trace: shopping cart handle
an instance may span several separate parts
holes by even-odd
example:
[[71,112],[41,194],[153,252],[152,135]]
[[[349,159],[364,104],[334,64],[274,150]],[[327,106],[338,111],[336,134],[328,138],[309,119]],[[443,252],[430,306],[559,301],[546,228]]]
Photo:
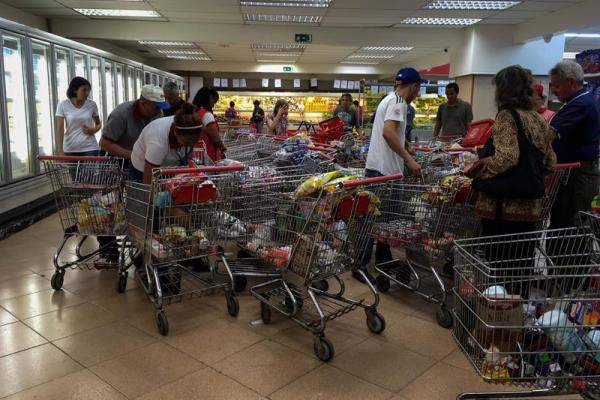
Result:
[[555,170],[562,170],[580,168],[581,166],[581,164],[577,162],[573,163],[566,163],[556,164],[554,167]]
[[107,161],[111,158],[107,156],[67,156],[45,155],[41,155],[36,158],[40,161],[98,161],[100,162]]
[[385,175],[376,177],[360,179],[350,180],[342,182],[341,186],[345,188],[353,188],[359,186],[389,181],[403,179],[404,175],[400,173],[398,174]]
[[202,166],[195,168],[191,168],[187,167],[183,168],[171,168],[161,169],[160,172],[161,175],[171,175],[191,173],[206,172],[208,173],[213,172],[223,172],[242,171],[246,168],[244,164],[232,164],[234,165],[220,166]]

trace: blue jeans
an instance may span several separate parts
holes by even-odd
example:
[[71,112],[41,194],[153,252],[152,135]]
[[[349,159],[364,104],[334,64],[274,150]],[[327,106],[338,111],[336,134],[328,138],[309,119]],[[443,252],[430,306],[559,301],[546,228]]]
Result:
[[143,182],[143,179],[144,175],[142,171],[137,170],[132,164],[129,169],[129,178],[131,181],[138,182]]
[[[375,253],[376,264],[389,261],[393,259],[389,245],[377,243]],[[372,256],[373,251],[374,239],[370,238],[367,241],[366,247],[364,250],[363,256],[361,260],[361,268],[365,268],[368,264]],[[369,178],[373,177],[384,176],[380,172],[375,170],[369,169],[365,169],[365,178]]]

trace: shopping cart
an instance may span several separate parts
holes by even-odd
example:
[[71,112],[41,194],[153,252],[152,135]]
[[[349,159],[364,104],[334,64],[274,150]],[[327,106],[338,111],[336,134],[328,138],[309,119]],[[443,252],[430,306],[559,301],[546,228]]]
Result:
[[256,135],[257,133],[256,128],[249,125],[229,125],[223,135],[222,140],[227,144],[233,142],[237,139],[241,137],[246,137],[252,135]]
[[[62,289],[66,269],[116,269],[126,271],[133,262],[142,263],[137,251],[132,245],[126,235],[125,213],[123,201],[124,174],[123,169],[123,159],[106,157],[46,156],[39,156],[38,159],[43,162],[46,173],[49,177],[64,234],[63,239],[53,256],[55,271],[51,278],[51,287],[56,290]],[[93,251],[84,251],[84,243],[91,237],[96,237],[100,244],[98,249]],[[119,275],[117,286],[118,292],[124,292],[127,280]],[[73,238],[78,238],[73,253],[69,253],[67,243]]]
[[[385,319],[376,311],[379,300],[377,291],[361,270],[356,271],[366,280],[374,299],[372,303],[367,303],[365,299],[353,299],[344,296],[345,286],[340,274],[355,267],[365,251],[369,233],[376,213],[377,194],[385,186],[386,182],[401,178],[401,174],[381,177],[348,181],[333,187],[338,189],[326,194],[323,189],[317,197],[306,197],[296,198],[286,193],[268,193],[263,197],[264,211],[270,217],[270,228],[256,240],[252,240],[245,246],[258,257],[283,269],[281,277],[252,287],[250,291],[261,303],[261,318],[266,325],[270,322],[272,309],[288,317],[314,334],[314,352],[321,361],[329,361],[334,355],[333,345],[324,335],[326,323],[352,311],[359,307],[365,310],[368,328],[375,333],[381,333],[385,328]],[[320,290],[314,283],[330,279],[337,282],[340,290]]]
[[585,398],[596,398],[600,391],[600,276],[598,268],[600,257],[598,240],[591,231],[581,228],[566,229],[459,240],[455,241],[455,281],[453,290],[456,301],[453,310],[455,321],[452,336],[483,382],[519,388],[523,391],[485,393],[462,393],[457,399],[508,398],[539,397],[553,395],[578,394]]
[[148,185],[135,182],[127,182],[125,206],[129,235],[142,251],[145,267],[136,269],[136,275],[141,286],[153,303],[158,331],[163,335],[168,335],[169,327],[163,306],[189,298],[202,296],[220,290],[224,290],[229,315],[236,316],[239,311],[239,305],[232,288],[233,277],[223,250],[218,246],[220,237],[227,234],[225,226],[225,216],[221,209],[226,202],[227,186],[235,183],[233,172],[243,170],[243,164],[223,167],[181,168],[160,168],[153,171],[152,183]]

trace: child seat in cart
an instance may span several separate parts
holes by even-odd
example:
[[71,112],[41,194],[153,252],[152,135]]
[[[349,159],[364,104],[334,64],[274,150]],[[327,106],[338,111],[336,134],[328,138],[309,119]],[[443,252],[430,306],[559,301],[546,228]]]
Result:
[[458,240],[455,244],[455,279],[453,291],[455,296],[453,337],[481,380],[488,383],[514,387],[513,391],[500,391],[492,393],[462,393],[457,399],[510,398],[538,397],[577,394],[587,399],[596,399],[600,393],[600,275],[599,271],[600,249],[597,237],[584,222],[584,227]]
[[144,266],[136,269],[136,276],[140,284],[153,304],[158,332],[167,336],[169,329],[168,321],[162,306],[190,298],[210,294],[220,290],[224,291],[229,315],[236,316],[239,311],[239,305],[232,288],[233,277],[223,250],[218,245],[223,234],[224,218],[221,208],[226,201],[227,186],[234,183],[233,172],[243,170],[243,164],[222,167],[182,168],[158,168],[153,171],[152,183],[148,185],[136,182],[127,182],[125,207],[129,234],[143,253]]
[[[385,319],[376,311],[379,299],[376,289],[369,281],[368,285],[374,300],[368,304],[365,299],[353,299],[345,296],[345,286],[340,274],[355,267],[362,256],[375,215],[379,212],[377,208],[379,191],[387,181],[401,178],[401,174],[382,177],[338,182],[332,180],[317,190],[317,177],[301,185],[293,195],[289,193],[268,192],[263,197],[264,210],[272,216],[265,227],[265,234],[247,243],[247,249],[263,260],[284,268],[281,277],[252,287],[251,292],[261,303],[261,317],[264,323],[270,323],[272,309],[283,314],[314,334],[314,352],[320,360],[329,361],[334,355],[333,345],[324,335],[326,323],[360,307],[365,310],[368,328],[375,333],[381,333],[385,328]],[[338,289],[333,290],[319,283],[329,279],[337,282]]]
[[[125,292],[127,280],[127,270],[131,264],[141,262],[138,252],[126,236],[125,211],[123,193],[125,175],[123,171],[123,158],[87,156],[83,157],[73,156],[38,156],[50,181],[64,234],[63,239],[53,256],[55,271],[51,279],[52,289],[61,290],[66,269],[119,269],[116,286],[119,292]],[[99,243],[98,250],[84,251],[84,243],[91,237],[96,237]],[[72,238],[77,240],[72,254],[68,251],[72,247],[69,243]]]

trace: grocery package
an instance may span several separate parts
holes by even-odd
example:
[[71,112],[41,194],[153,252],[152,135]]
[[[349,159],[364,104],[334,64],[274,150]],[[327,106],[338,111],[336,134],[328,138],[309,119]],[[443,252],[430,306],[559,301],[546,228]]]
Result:
[[246,234],[247,233],[247,229],[244,223],[235,217],[223,211],[218,211],[213,216],[214,220],[213,222],[216,227],[217,225],[217,233],[219,237],[224,238],[237,238]]
[[310,196],[318,191],[323,185],[336,178],[342,175],[342,171],[337,170],[329,172],[310,177],[298,187],[295,193],[295,198],[299,199]]
[[119,234],[124,232],[126,228],[125,219],[125,211],[124,204],[116,191],[105,194],[98,193],[91,197],[80,201],[74,205],[74,212],[77,223],[78,231],[83,232],[97,234]]
[[173,200],[175,205],[190,204],[194,202],[199,203],[213,201],[216,199],[216,186],[201,173],[196,173],[179,174],[168,180],[164,185],[171,194]]

